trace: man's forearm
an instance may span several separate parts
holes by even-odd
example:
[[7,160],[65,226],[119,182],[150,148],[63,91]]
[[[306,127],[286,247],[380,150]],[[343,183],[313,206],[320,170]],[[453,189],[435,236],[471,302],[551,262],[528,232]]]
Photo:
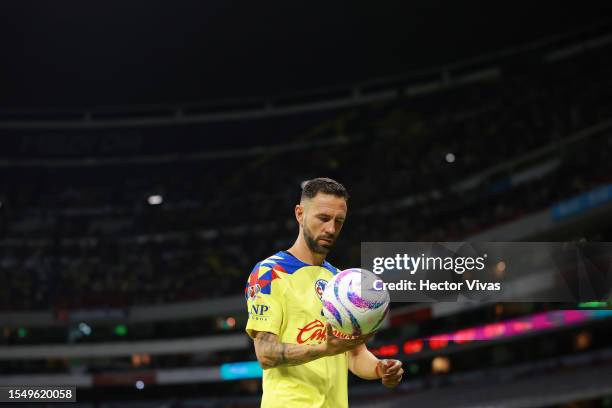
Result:
[[283,343],[279,343],[275,335],[268,333],[258,333],[256,340],[256,353],[259,361],[264,369],[272,368],[280,366],[291,366],[300,365],[317,359],[326,356],[324,345],[320,344],[314,345],[300,345]]
[[350,352],[349,353],[349,368],[352,373],[363,379],[369,380],[373,380],[381,378],[381,373],[376,369],[380,360],[369,351],[365,345],[363,345]]

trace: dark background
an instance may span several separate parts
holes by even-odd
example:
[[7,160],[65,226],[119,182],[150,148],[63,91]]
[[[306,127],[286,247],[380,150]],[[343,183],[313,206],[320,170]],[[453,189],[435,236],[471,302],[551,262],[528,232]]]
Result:
[[458,2],[438,0],[393,1],[374,4],[370,2],[277,2],[265,5],[246,1],[201,1],[183,0],[172,3],[157,1],[89,1],[67,0],[60,3],[26,0],[5,2],[0,7],[0,41],[2,52],[0,106],[6,108],[29,107],[70,107],[143,104],[211,100],[240,97],[263,97],[347,84],[441,65],[522,44],[528,41],[583,28],[588,24],[607,22],[611,15],[610,2],[500,1],[469,0]]
[[[329,261],[341,269],[359,265],[361,241],[381,241],[612,241],[612,7],[610,1],[568,2],[450,1],[261,3],[226,1],[6,1],[0,8],[0,383],[85,378],[94,384],[78,389],[79,408],[154,407],[189,408],[256,407],[261,393],[261,379],[222,380],[214,376],[162,385],[160,372],[194,369],[197,376],[226,364],[256,360],[245,331],[244,288],[253,264],[292,244],[297,230],[292,211],[304,180],[327,175],[345,184],[351,195],[347,223]],[[377,356],[402,359],[407,374],[401,386],[392,391],[349,375],[349,394],[353,406],[437,406],[612,407],[612,355],[609,303],[500,302],[472,307],[460,304],[392,304],[390,317],[368,346]],[[511,336],[464,342],[438,337],[475,327],[493,332],[517,319],[531,322],[536,317],[552,326]],[[116,356],[92,356],[92,344],[108,350],[123,343],[130,349]],[[174,340],[196,340],[194,349],[168,351]],[[575,268],[558,265],[569,282],[576,274]],[[153,342],[162,342],[161,350],[147,352]],[[609,270],[610,257],[597,258]],[[29,350],[44,350],[37,358]]]

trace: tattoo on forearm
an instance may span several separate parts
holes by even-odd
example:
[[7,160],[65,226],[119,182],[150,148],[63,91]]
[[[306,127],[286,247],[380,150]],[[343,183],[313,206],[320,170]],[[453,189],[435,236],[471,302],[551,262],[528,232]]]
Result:
[[256,338],[257,343],[256,348],[257,353],[262,357],[263,364],[268,368],[283,366],[291,366],[303,364],[319,358],[323,356],[322,352],[312,346],[304,345],[298,345],[283,343],[279,343],[275,335],[268,333],[259,333]]
[[287,363],[287,357],[285,353],[286,351],[286,346],[288,346],[284,343],[281,343],[280,345],[281,347],[279,365],[282,365]]

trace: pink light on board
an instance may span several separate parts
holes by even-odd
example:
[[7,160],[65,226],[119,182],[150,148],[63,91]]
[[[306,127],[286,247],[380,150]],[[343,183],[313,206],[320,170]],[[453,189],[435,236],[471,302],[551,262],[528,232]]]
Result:
[[494,324],[489,324],[483,327],[483,338],[486,339],[503,336],[506,332],[506,323],[492,323]]
[[455,343],[461,344],[469,342],[475,340],[477,336],[477,332],[475,328],[471,328],[467,329],[463,329],[458,331],[453,334],[453,339]]
[[541,331],[578,323],[594,319],[612,317],[612,310],[601,311],[583,310],[554,310],[494,323],[462,329],[453,332],[440,334],[431,337],[406,341],[403,346],[404,354],[416,354],[423,351],[424,341],[428,341],[430,350],[437,350],[448,346],[451,341],[457,344],[463,344],[479,340],[492,340],[498,338],[507,338],[520,335],[529,332]]
[[563,311],[563,321],[568,324],[572,324],[581,322],[587,320],[589,320],[589,316],[587,312],[586,311],[578,310],[567,310]]
[[518,334],[529,331],[533,328],[532,322],[525,320],[517,320],[515,321],[511,321],[509,324],[510,328],[511,328],[509,332],[513,333],[514,334]]
[[554,326],[551,319],[552,315],[551,312],[545,312],[543,313],[539,313],[532,316],[530,320],[532,324],[533,329],[537,330],[541,330],[550,328]]

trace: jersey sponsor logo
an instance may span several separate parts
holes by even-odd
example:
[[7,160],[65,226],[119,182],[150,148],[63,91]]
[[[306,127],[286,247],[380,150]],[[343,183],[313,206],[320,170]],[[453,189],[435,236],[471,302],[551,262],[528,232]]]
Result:
[[261,288],[259,284],[255,283],[256,284],[250,285],[247,289],[247,298],[248,300],[252,300],[256,298],[259,293],[261,292]]
[[251,306],[251,313],[255,315],[263,316],[269,309],[269,306],[265,305],[258,305],[254,304],[252,305]]
[[270,308],[270,307],[264,304],[251,304],[249,310],[249,319],[251,320],[262,321],[267,321],[269,317],[265,314]]
[[[307,342],[312,341],[322,342],[326,340],[326,335],[325,324],[320,320],[317,319],[298,329],[299,331],[296,340],[298,344],[302,344]],[[335,337],[347,339],[351,338],[352,336],[342,333],[334,329],[332,332]]]
[[323,279],[318,279],[315,283],[315,291],[320,300],[321,299],[327,283],[327,281]]

